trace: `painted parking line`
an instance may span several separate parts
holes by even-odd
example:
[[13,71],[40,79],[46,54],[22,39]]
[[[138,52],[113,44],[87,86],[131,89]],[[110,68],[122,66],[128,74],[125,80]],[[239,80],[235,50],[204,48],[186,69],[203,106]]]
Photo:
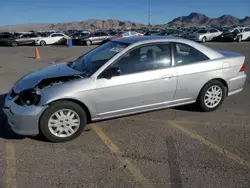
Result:
[[188,136],[199,141],[205,145],[209,147],[215,151],[221,154],[222,154],[237,163],[245,166],[249,168],[250,168],[250,161],[248,161],[229,151],[208,140],[200,135],[194,132],[189,129],[182,126],[175,121],[168,121],[168,125],[169,125],[181,131],[187,135]]
[[[197,125],[206,125],[211,123],[209,122],[204,121],[202,122],[192,121],[180,120],[176,120],[174,121],[180,124],[185,124],[190,125],[188,124]],[[168,123],[169,120],[159,119],[147,119],[147,121],[162,123]],[[124,119],[134,121],[141,121],[141,118],[135,117],[126,117],[122,119]],[[220,122],[214,122],[214,124],[220,124]]]
[[113,142],[102,130],[97,124],[92,124],[89,126],[93,129],[103,142],[109,149],[118,159],[122,166],[126,166],[126,168],[132,175],[136,180],[138,182],[145,188],[153,188],[155,187],[152,182],[144,176],[138,168],[137,169],[135,165],[133,165],[130,159],[122,157],[122,153],[118,147]]
[[[199,141],[205,145],[209,147],[215,151],[238,163],[247,167],[250,168],[250,161],[246,160],[231,152],[225,149],[210,141],[198,134],[193,132],[189,129],[182,126],[179,124],[184,124],[203,125],[209,123],[207,122],[199,122],[176,120],[178,121],[172,121],[157,119],[147,119],[147,121],[162,123],[169,123],[167,124],[181,131],[190,137]],[[139,121],[142,119],[135,117],[127,117],[126,119],[134,121]]]
[[15,150],[14,145],[11,143],[6,143],[5,147],[6,155],[6,180],[5,178],[6,182],[6,188],[17,188],[16,177],[16,165]]

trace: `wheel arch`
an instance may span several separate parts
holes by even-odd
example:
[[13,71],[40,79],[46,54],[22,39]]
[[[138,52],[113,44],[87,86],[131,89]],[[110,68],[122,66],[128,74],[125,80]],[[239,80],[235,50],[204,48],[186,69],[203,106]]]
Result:
[[10,43],[10,44],[15,43],[18,45],[20,44],[15,40],[11,40]]
[[39,41],[39,43],[40,45],[42,41],[46,42],[44,43],[47,44],[46,40],[42,39]]
[[76,99],[68,98],[61,98],[63,99],[59,99],[49,102],[47,105],[49,106],[54,103],[60,101],[69,101],[73,102],[77,104],[85,111],[87,119],[87,123],[91,123],[92,119],[92,118],[89,108],[82,102]]
[[206,82],[200,90],[198,95],[197,98],[198,100],[198,96],[199,97],[201,92],[205,86],[209,83],[213,81],[219,81],[220,82],[225,86],[226,90],[226,96],[228,96],[228,85],[226,81],[224,79],[220,78],[215,78],[213,79],[212,79]]

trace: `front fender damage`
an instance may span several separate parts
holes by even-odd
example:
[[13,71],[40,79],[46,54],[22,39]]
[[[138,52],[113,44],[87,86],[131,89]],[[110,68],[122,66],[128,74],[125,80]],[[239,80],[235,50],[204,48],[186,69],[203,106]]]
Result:
[[81,75],[73,75],[69,76],[65,76],[52,78],[47,78],[42,80],[33,88],[24,90],[19,93],[16,93],[14,89],[10,92],[9,97],[13,98],[14,99],[15,97],[15,103],[21,106],[39,105],[37,104],[39,104],[41,97],[41,90],[47,88],[52,87],[56,85],[63,84],[63,83],[78,79],[83,78]]

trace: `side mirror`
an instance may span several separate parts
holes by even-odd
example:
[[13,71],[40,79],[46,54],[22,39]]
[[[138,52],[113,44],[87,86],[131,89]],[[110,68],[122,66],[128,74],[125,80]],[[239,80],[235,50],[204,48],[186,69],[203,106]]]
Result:
[[104,72],[102,77],[108,79],[110,79],[114,76],[119,76],[120,74],[120,69],[117,67],[112,67],[110,68],[109,68]]

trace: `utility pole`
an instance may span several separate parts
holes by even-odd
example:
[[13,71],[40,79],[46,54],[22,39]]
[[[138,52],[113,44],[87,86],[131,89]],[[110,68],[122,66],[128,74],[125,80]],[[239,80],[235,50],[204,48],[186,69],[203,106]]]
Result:
[[148,26],[151,26],[151,22],[150,24],[151,20],[151,0],[148,0],[149,5],[148,3],[149,7],[148,5]]

